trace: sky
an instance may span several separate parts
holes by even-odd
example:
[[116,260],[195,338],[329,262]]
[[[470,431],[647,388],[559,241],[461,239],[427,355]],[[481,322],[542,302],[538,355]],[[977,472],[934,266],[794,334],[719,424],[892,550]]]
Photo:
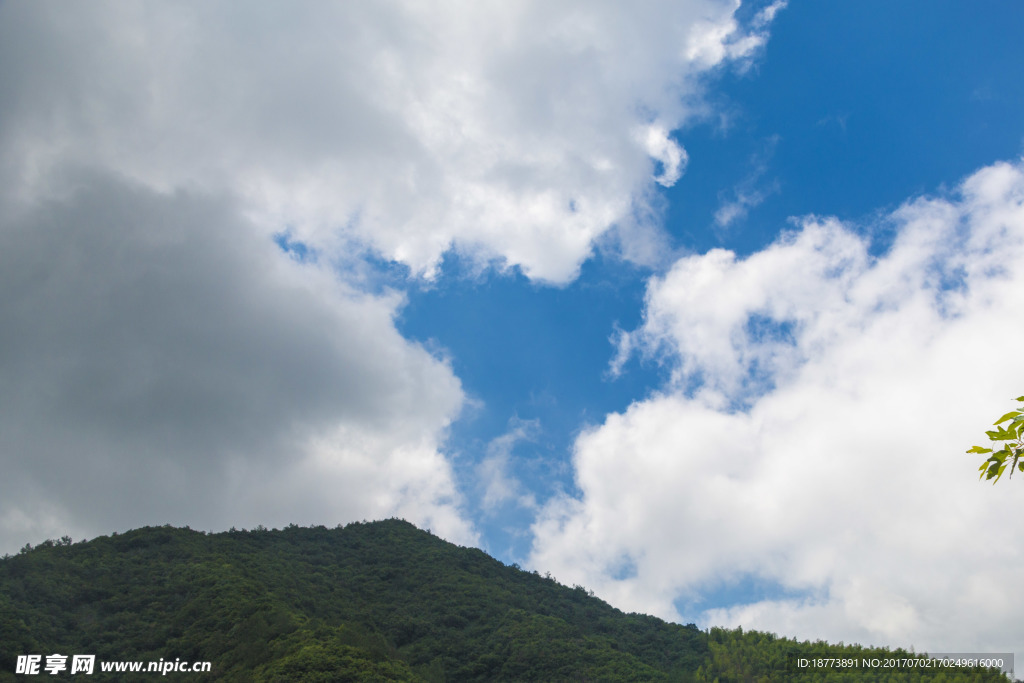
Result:
[[400,516],[452,541],[590,589],[617,607],[684,623],[761,629],[786,636],[953,652],[1022,652],[1024,592],[1015,577],[1024,559],[1020,482],[980,483],[977,456],[964,454],[1023,391],[1024,219],[1024,7],[1016,3],[759,1],[583,2],[113,3],[2,2],[0,8],[0,553],[68,534],[76,540],[149,524],[212,529],[324,525]]

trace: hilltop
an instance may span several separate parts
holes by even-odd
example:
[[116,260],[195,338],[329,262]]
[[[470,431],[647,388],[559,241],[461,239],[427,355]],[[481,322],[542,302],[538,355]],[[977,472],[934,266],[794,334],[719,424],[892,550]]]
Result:
[[[566,587],[547,577],[505,565],[477,549],[456,546],[398,519],[328,529],[324,527],[208,533],[166,526],[145,528],[83,542],[48,541],[0,562],[0,681],[31,679],[13,674],[18,654],[95,654],[97,661],[210,661],[211,674],[169,674],[171,680],[280,681],[545,681],[826,680],[821,676],[796,675],[787,661],[795,654],[838,650],[823,643],[797,643],[767,634],[713,629],[709,632],[615,609],[580,586]],[[1007,680],[992,672],[934,676],[916,671],[891,680]],[[880,654],[888,651],[845,646],[843,652]],[[863,674],[845,672],[833,680],[864,680]]]

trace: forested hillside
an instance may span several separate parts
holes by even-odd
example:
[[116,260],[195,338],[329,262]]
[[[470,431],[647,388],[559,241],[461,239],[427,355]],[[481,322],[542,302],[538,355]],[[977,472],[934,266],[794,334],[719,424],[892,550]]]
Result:
[[[886,651],[793,642],[766,634],[713,629],[709,633],[642,615],[621,613],[580,587],[568,588],[549,578],[504,565],[476,549],[457,547],[401,521],[391,520],[330,529],[322,527],[206,533],[169,527],[147,528],[85,542],[49,541],[0,561],[0,681],[38,679],[14,674],[18,654],[95,654],[97,661],[212,661],[211,673],[170,673],[170,680],[289,681],[491,681],[879,680],[863,672],[797,674],[792,667],[792,657],[827,652],[884,657]],[[893,673],[887,680],[1007,680],[994,672],[946,672]],[[58,675],[40,674],[48,680],[80,680],[66,671]],[[88,680],[125,678],[97,671]]]

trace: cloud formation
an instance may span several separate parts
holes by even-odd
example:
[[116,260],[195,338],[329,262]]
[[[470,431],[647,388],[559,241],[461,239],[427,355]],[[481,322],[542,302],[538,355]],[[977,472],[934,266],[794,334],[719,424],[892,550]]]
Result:
[[[447,363],[401,337],[393,322],[400,295],[367,293],[363,277],[377,257],[407,265],[415,276],[434,276],[443,253],[454,247],[483,266],[519,267],[536,281],[570,281],[600,236],[617,230],[627,256],[652,252],[639,242],[657,239],[650,190],[678,180],[687,156],[671,133],[699,109],[701,75],[726,61],[749,58],[766,37],[764,22],[739,26],[732,1],[653,2],[629,9],[618,3],[521,1],[422,5],[399,1],[301,4],[193,2],[61,6],[45,3],[0,3],[0,403],[0,454],[6,477],[0,487],[0,544],[72,532],[76,537],[144,523],[187,523],[202,527],[359,519],[399,514],[464,543],[476,537],[461,513],[449,462],[442,453],[447,428],[464,404],[462,389]],[[273,244],[276,234],[318,258],[302,264]]]
[[55,199],[0,216],[0,441],[5,474],[0,485],[0,541],[9,552],[13,538],[44,538],[70,532],[77,536],[146,524],[191,524],[200,528],[337,522],[399,514],[467,543],[475,537],[459,513],[450,467],[438,448],[464,400],[461,387],[448,365],[398,335],[392,320],[401,297],[358,293],[321,268],[293,261],[249,226],[228,201],[186,191],[164,194],[91,171],[73,175]]
[[728,193],[720,192],[719,197],[720,204],[714,215],[715,222],[719,229],[726,228],[736,221],[745,218],[750,209],[757,207],[770,195],[780,190],[778,180],[762,183],[761,179],[769,169],[769,162],[779,141],[779,135],[774,135],[766,140],[762,150],[754,154],[750,161],[751,168],[747,176]]
[[[994,487],[977,482],[978,457],[963,454],[1024,386],[1020,352],[1024,321],[1017,312],[1024,280],[1024,169],[1023,165],[1002,163],[982,169],[964,181],[954,196],[911,200],[884,220],[897,236],[885,253],[873,256],[870,240],[835,220],[810,217],[769,247],[742,260],[724,249],[680,259],[666,275],[650,280],[643,325],[625,337],[626,348],[672,364],[672,378],[662,391],[578,437],[573,460],[581,496],[553,499],[537,523],[532,564],[596,590],[622,608],[799,636],[866,643],[912,645],[934,651],[1012,651],[1021,642],[1024,593],[1009,581],[1023,561],[1024,530],[1017,524],[1020,482]],[[711,600],[721,590],[744,585],[770,586],[772,594],[718,609]]]
[[480,481],[478,488],[482,489],[481,506],[485,513],[494,515],[504,506],[512,503],[530,509],[536,508],[537,504],[534,495],[525,491],[522,484],[510,471],[511,462],[516,444],[535,440],[540,428],[539,420],[524,420],[514,416],[509,423],[509,429],[488,444],[485,454],[476,467],[477,474]]
[[153,3],[133,8],[107,1],[79,7],[7,3],[0,10],[0,95],[10,108],[0,131],[4,181],[30,194],[43,191],[51,171],[68,162],[111,169],[156,190],[189,187],[235,194],[251,219],[273,232],[290,225],[296,237],[341,258],[365,247],[429,276],[452,245],[475,258],[519,267],[533,279],[558,282],[570,281],[600,235],[643,219],[652,181],[671,186],[684,170],[686,153],[670,134],[699,110],[700,76],[727,61],[739,62],[752,56],[767,38],[767,10],[746,28],[732,18],[737,3],[718,0],[624,4],[609,2],[493,2],[432,5],[398,2],[239,6],[229,2]]

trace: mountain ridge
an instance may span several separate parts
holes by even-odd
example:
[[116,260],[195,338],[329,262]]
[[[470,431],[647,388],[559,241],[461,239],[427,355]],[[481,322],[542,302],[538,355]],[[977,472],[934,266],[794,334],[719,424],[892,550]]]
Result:
[[[546,576],[505,565],[478,549],[456,546],[399,519],[334,527],[297,527],[211,533],[167,526],[147,527],[78,543],[65,536],[0,560],[0,682],[27,679],[14,675],[18,655],[95,654],[97,661],[210,661],[213,681],[548,681],[827,680],[792,670],[792,654],[830,651],[890,653],[886,650],[790,641],[766,634],[675,625],[650,616],[620,612],[580,586],[567,587]],[[931,678],[927,680],[1007,680],[993,673],[976,672],[971,678]],[[849,672],[830,672],[829,680],[865,680]],[[197,673],[169,673],[169,679],[196,680]],[[891,680],[920,680],[921,671],[903,674]]]

